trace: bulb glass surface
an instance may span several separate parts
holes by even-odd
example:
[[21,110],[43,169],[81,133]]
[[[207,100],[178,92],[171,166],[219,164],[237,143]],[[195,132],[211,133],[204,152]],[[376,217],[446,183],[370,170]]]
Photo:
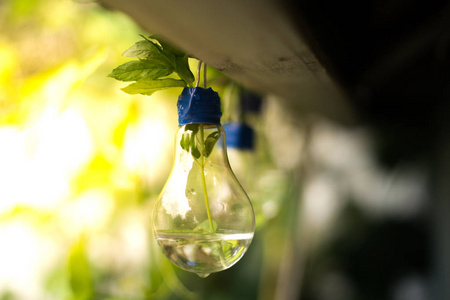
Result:
[[153,216],[153,227],[156,239],[166,256],[176,265],[185,270],[193,272],[202,277],[206,277],[211,273],[224,270],[235,264],[245,253],[252,240],[255,227],[255,217],[252,205],[247,195],[231,170],[226,151],[225,133],[221,125],[200,123],[184,125],[179,127],[175,140],[175,162],[170,176],[155,205]]

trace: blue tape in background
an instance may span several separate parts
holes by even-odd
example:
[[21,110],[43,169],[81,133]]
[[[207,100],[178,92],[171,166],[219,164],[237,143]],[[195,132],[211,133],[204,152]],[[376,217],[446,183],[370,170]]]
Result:
[[240,149],[250,150],[254,149],[254,131],[251,127],[244,123],[237,122],[228,123],[223,125],[226,135],[226,139],[227,147],[235,148]]

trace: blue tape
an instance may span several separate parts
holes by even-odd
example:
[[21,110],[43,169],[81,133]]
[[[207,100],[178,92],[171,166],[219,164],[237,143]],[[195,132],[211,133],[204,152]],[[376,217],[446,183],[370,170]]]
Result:
[[220,125],[220,119],[222,115],[221,108],[220,98],[217,92],[214,91],[210,88],[206,89],[197,87],[195,88],[184,88],[178,99],[177,105],[178,113],[178,120],[179,126],[188,124],[199,123],[203,123]]
[[254,149],[254,131],[251,127],[244,123],[234,122],[228,123],[223,125],[226,135],[226,139],[227,147],[250,150]]

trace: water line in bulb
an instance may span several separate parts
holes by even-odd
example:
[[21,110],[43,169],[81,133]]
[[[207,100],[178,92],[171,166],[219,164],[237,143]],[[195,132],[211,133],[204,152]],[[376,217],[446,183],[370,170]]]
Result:
[[225,131],[220,123],[220,97],[211,89],[197,88],[185,88],[179,98],[177,105],[179,116],[179,127],[175,137],[175,162],[171,173],[155,205],[153,213],[153,228],[155,237],[165,256],[180,268],[194,273],[203,278],[212,273],[227,269],[239,261],[247,250],[253,238],[255,226],[255,216],[251,202],[230,167],[227,156]]

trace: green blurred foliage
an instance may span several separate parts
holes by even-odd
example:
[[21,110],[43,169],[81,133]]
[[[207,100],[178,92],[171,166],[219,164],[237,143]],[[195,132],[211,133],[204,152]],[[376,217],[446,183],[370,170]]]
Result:
[[[282,251],[282,224],[258,215],[258,230],[267,230],[266,236],[257,238],[242,262],[228,271],[202,279],[178,269],[163,257],[152,236],[150,219],[152,207],[170,171],[172,162],[173,140],[177,125],[175,104],[180,88],[159,92],[151,97],[128,95],[119,90],[124,84],[106,77],[114,68],[128,60],[119,55],[136,42],[143,33],[134,22],[121,13],[109,11],[92,2],[61,0],[9,0],[0,2],[0,149],[0,235],[8,233],[0,251],[0,261],[10,261],[0,269],[0,299],[242,299],[257,299],[260,289],[275,279]],[[222,95],[228,82],[226,78],[210,67],[209,83],[217,86],[216,90]],[[276,180],[268,187],[278,203],[288,196],[289,191],[282,182]]]
[[73,245],[69,255],[68,264],[70,280],[70,285],[73,295],[73,299],[80,300],[91,299],[94,293],[93,286],[93,282],[90,268],[86,251],[85,239],[81,236],[79,241]]

